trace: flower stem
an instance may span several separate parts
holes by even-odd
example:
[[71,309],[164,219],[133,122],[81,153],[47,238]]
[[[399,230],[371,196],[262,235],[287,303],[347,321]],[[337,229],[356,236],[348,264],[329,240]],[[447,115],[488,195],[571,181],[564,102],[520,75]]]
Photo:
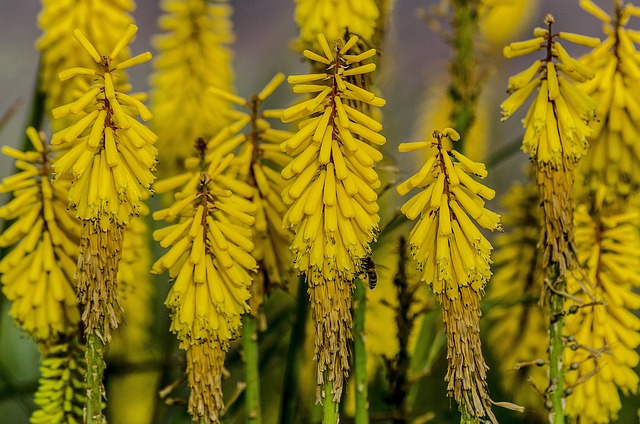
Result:
[[301,275],[298,281],[298,288],[296,298],[295,320],[291,332],[288,352],[285,367],[280,420],[280,424],[295,424],[296,420],[297,405],[300,397],[299,382],[299,373],[301,366],[304,343],[302,342],[306,336],[306,324],[309,313],[309,303],[307,293],[307,287],[305,275]]
[[244,319],[242,339],[244,356],[246,379],[246,399],[245,403],[246,419],[246,423],[257,424],[262,424],[262,417],[260,393],[259,359],[258,336],[258,327],[257,318],[250,314],[247,314]]
[[474,53],[474,37],[477,33],[478,21],[478,0],[454,0],[452,4],[453,8],[453,32],[451,41],[454,51],[454,57],[450,66],[451,82],[449,93],[452,100],[451,123],[461,136],[462,140],[466,140],[469,131],[475,119],[475,107],[479,91],[476,81],[476,61]]
[[85,357],[87,364],[87,372],[86,379],[87,387],[86,420],[86,424],[102,424],[106,422],[102,413],[102,403],[104,391],[103,378],[105,366],[104,357],[104,343],[97,329],[96,330],[87,335],[87,348]]
[[[564,289],[566,285],[566,280],[559,280],[554,285],[554,291],[550,291],[548,297],[550,317],[549,336],[549,359],[550,363],[548,396],[552,407],[549,418],[549,422],[553,424],[565,424],[564,413],[564,380],[563,357],[564,345],[562,336],[563,332],[564,316],[564,297],[560,294]],[[558,272],[556,264],[552,264],[549,274],[550,281],[556,281],[558,277]]]
[[355,380],[356,384],[355,397],[355,424],[368,424],[369,420],[368,407],[368,391],[367,368],[367,355],[365,343],[366,336],[365,329],[366,303],[366,283],[358,278],[355,283],[354,302],[354,334],[355,338],[354,343]]
[[333,392],[333,381],[326,380],[322,389],[324,394],[323,399],[323,417],[322,424],[338,424],[339,416],[338,412],[339,408],[339,403],[334,400],[332,392]]

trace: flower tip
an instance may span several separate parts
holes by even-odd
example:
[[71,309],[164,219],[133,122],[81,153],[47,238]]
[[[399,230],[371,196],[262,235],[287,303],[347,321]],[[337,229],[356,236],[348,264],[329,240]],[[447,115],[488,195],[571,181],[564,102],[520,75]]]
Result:
[[445,128],[442,133],[443,133],[444,136],[448,136],[451,140],[456,141],[457,141],[460,139],[460,135],[459,134],[455,129],[451,128]]

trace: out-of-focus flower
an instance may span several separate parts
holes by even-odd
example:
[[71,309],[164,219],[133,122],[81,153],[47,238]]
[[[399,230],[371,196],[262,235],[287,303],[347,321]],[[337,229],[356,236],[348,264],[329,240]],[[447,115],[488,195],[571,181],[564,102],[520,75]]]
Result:
[[63,338],[44,351],[40,369],[40,377],[37,390],[34,397],[34,402],[39,408],[32,413],[29,423],[34,424],[79,424],[84,422],[84,413],[83,409],[86,398],[86,386],[84,380],[84,375],[87,371],[84,359],[85,349],[75,336],[71,338]]
[[192,146],[198,137],[209,138],[217,134],[230,120],[223,112],[229,108],[229,100],[223,97],[210,95],[206,88],[214,87],[228,91],[232,90],[233,76],[231,65],[232,54],[228,46],[234,41],[230,16],[233,10],[227,1],[210,2],[205,0],[169,0],[162,5],[166,13],[159,21],[160,28],[169,32],[155,39],[155,46],[160,51],[154,63],[155,71],[152,77],[153,92],[152,97],[152,109],[155,116],[152,129],[159,135],[160,169],[165,177],[182,168],[182,160],[190,156]]
[[54,343],[59,336],[70,335],[76,331],[80,318],[73,281],[76,265],[80,225],[66,209],[67,202],[66,195],[69,185],[69,180],[62,180],[56,185],[51,185],[50,178],[53,153],[34,128],[29,128],[26,133],[35,150],[21,152],[6,146],[2,148],[3,153],[16,159],[16,167],[20,172],[3,180],[0,189],[2,193],[13,192],[13,199],[0,208],[0,219],[15,220],[0,236],[0,247],[16,246],[0,260],[0,269],[3,292],[12,303],[10,314],[23,330],[40,342],[47,344]]
[[356,35],[343,44],[341,40],[336,41],[335,50],[331,48],[325,37],[321,34],[316,37],[324,55],[306,49],[303,55],[326,69],[320,73],[288,76],[288,80],[296,93],[312,93],[313,97],[284,110],[281,117],[284,122],[300,121],[298,131],[281,144],[281,148],[294,157],[282,170],[281,176],[289,182],[282,194],[284,202],[289,208],[283,219],[284,225],[292,229],[295,234],[291,248],[295,257],[294,266],[307,277],[316,332],[315,349],[318,385],[331,381],[333,399],[339,402],[345,378],[349,371],[349,340],[351,336],[351,298],[354,278],[361,272],[362,260],[370,254],[369,244],[377,234],[379,221],[376,189],[382,186],[373,165],[383,159],[381,153],[373,145],[383,145],[387,140],[378,132],[383,128],[381,124],[352,105],[363,103],[380,108],[386,102],[369,91],[347,80],[350,76],[358,79],[377,68],[373,63],[357,66],[362,61],[376,55],[375,48],[356,55],[347,53],[359,41]]
[[490,253],[492,246],[473,222],[472,218],[481,226],[492,231],[501,229],[498,215],[484,207],[484,199],[492,199],[496,192],[471,178],[470,173],[483,178],[488,174],[484,164],[474,162],[455,150],[447,151],[442,144],[443,138],[448,137],[455,141],[461,138],[455,130],[446,127],[442,132],[434,131],[435,142],[428,141],[400,144],[399,151],[406,152],[428,148],[431,153],[423,167],[415,174],[397,186],[398,194],[405,195],[415,187],[422,190],[401,206],[401,211],[411,220],[421,217],[410,233],[409,242],[423,279],[433,290],[441,304],[447,337],[447,356],[449,364],[447,375],[448,393],[473,417],[487,417],[495,423],[486,381],[486,367],[481,349],[479,320],[481,315],[479,301],[490,274]]
[[98,328],[107,341],[110,337],[110,329],[118,327],[121,311],[117,290],[117,271],[122,248],[123,228],[139,211],[141,203],[150,193],[150,187],[154,179],[156,149],[153,145],[158,137],[135,119],[139,114],[144,121],[153,116],[138,98],[116,90],[114,83],[124,69],[150,60],[151,54],[147,52],[123,61],[116,60],[137,33],[137,26],[130,25],[108,55],[101,55],[79,29],[74,31],[75,38],[97,65],[98,69],[74,67],[61,72],[59,76],[64,81],[77,76],[92,76],[96,81],[76,100],[52,110],[54,118],[76,116],[76,122],[54,134],[51,142],[57,149],[64,149],[52,165],[56,181],[62,176],[71,175],[73,179],[68,195],[71,208],[82,222],[80,249],[76,280],[79,302],[84,307],[83,320],[87,334]]
[[[45,108],[48,112],[58,105],[70,103],[75,99],[75,89],[83,89],[93,82],[90,77],[75,80],[73,89],[67,84],[61,84],[58,75],[61,71],[76,66],[91,67],[92,59],[87,57],[82,47],[72,38],[74,30],[78,29],[93,40],[98,51],[107,51],[117,42],[119,37],[133,21],[130,13],[135,9],[134,0],[42,0],[42,9],[37,22],[44,33],[35,45],[41,52],[41,71],[39,89],[46,93]],[[67,118],[54,120],[52,124],[55,132],[73,123],[72,116]],[[126,59],[130,56],[126,47],[121,56]],[[123,85],[126,81],[122,74],[117,84]]]
[[320,46],[317,43],[317,34],[322,33],[331,42],[344,38],[347,29],[351,34],[356,34],[362,39],[371,41],[373,36],[380,13],[376,0],[295,0],[296,5],[295,18],[300,30],[300,34],[298,42],[300,49],[315,49]]
[[580,205],[576,210],[576,240],[581,270],[570,273],[568,289],[575,296],[564,305],[569,313],[566,319],[565,335],[570,338],[570,347],[565,354],[565,362],[571,371],[566,373],[566,383],[573,393],[567,399],[566,414],[579,422],[606,423],[616,419],[621,406],[620,390],[626,395],[637,393],[640,380],[634,370],[640,359],[636,348],[640,345],[640,319],[631,311],[640,308],[640,296],[633,290],[640,288],[640,235],[635,223],[638,215],[635,211],[612,213],[603,210],[589,211],[586,205]]
[[587,11],[603,22],[604,31],[607,37],[600,47],[594,50],[580,60],[579,65],[595,72],[595,77],[580,87],[598,102],[596,113],[599,119],[593,126],[594,131],[588,138],[593,151],[586,156],[581,169],[590,188],[594,192],[604,185],[608,188],[603,192],[608,203],[620,198],[625,198],[640,188],[640,170],[636,165],[640,159],[640,92],[634,88],[640,84],[640,54],[635,47],[635,43],[640,43],[640,36],[638,32],[625,27],[631,16],[640,16],[640,8],[629,4],[623,6],[623,2],[616,2],[616,11],[613,17],[606,13],[589,0],[583,0],[579,3]]
[[532,18],[536,16],[539,4],[539,0],[481,0],[479,10],[479,33],[482,41],[487,43],[491,46],[500,47],[520,33],[522,28],[528,28]]
[[545,362],[548,335],[544,313],[538,302],[542,289],[543,276],[539,263],[539,253],[537,246],[540,231],[539,200],[537,188],[534,184],[524,185],[516,184],[503,196],[501,202],[506,212],[500,220],[508,232],[496,238],[494,242],[496,250],[492,255],[494,271],[486,298],[487,303],[491,305],[487,313],[487,340],[498,365],[502,385],[514,402],[539,412],[545,412],[543,398],[535,389],[545,387],[547,379],[547,370],[540,366],[540,361]]

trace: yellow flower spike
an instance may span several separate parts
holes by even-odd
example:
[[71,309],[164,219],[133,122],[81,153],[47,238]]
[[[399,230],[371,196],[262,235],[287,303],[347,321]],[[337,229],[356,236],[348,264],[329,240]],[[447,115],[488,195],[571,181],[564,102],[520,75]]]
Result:
[[[604,29],[607,36],[600,48],[595,49],[580,60],[580,67],[596,73],[596,77],[580,86],[599,103],[597,110],[599,122],[593,133],[588,135],[588,139],[594,150],[594,154],[587,155],[581,170],[585,177],[585,182],[591,191],[595,193],[605,184],[608,188],[603,194],[605,202],[609,204],[625,199],[640,188],[640,175],[631,164],[637,159],[639,153],[632,142],[640,131],[634,123],[640,115],[640,99],[635,91],[631,88],[637,79],[640,63],[637,59],[637,49],[627,36],[632,32],[625,27],[626,19],[612,21],[596,14],[591,13],[604,22]],[[571,90],[573,104],[583,101]],[[586,1],[583,7],[589,12],[591,6]]]
[[33,424],[42,424],[54,422],[79,423],[83,421],[83,409],[86,398],[86,386],[84,382],[84,374],[86,370],[86,363],[84,359],[85,347],[74,337],[59,339],[51,346],[44,347],[43,357],[41,361],[38,388],[34,396],[34,402],[39,408],[32,413],[29,422]]
[[[432,289],[443,306],[443,314],[448,343],[449,370],[446,377],[449,395],[453,397],[460,403],[464,402],[468,412],[477,417],[487,417],[495,422],[487,389],[485,365],[466,371],[459,364],[472,360],[478,364],[484,364],[480,349],[479,328],[479,300],[487,280],[491,274],[489,270],[491,246],[470,219],[469,214],[483,227],[492,230],[501,230],[498,215],[484,208],[480,196],[493,197],[494,193],[477,182],[469,183],[468,179],[458,177],[468,169],[460,162],[451,161],[450,153],[455,158],[464,156],[445,150],[442,141],[446,136],[458,141],[459,136],[455,130],[448,128],[440,132],[434,131],[435,143],[422,142],[403,146],[402,150],[407,151],[416,147],[429,148],[432,155],[423,169],[431,175],[430,183],[423,185],[426,176],[418,174],[407,179],[397,191],[402,194],[418,186],[423,190],[403,205],[401,210],[410,219],[420,218],[410,235],[409,241],[413,255],[422,273],[422,278]],[[463,336],[456,329],[461,325],[467,326],[470,331]],[[472,387],[461,385],[460,381],[473,381]],[[469,310],[468,314],[462,316],[455,311]],[[465,158],[472,168],[481,167]],[[469,346],[469,351],[462,352],[459,346]]]
[[[563,46],[557,47],[556,37],[591,46],[599,44],[597,39],[564,33],[555,36],[551,30],[554,18],[548,14],[544,21],[548,26],[548,34],[543,38],[546,43],[547,55],[536,79],[540,80],[538,93],[529,110],[524,121],[525,131],[523,142],[523,150],[529,153],[536,167],[536,178],[540,188],[545,222],[550,223],[545,227],[549,232],[543,233],[541,243],[548,246],[546,255],[543,259],[543,266],[547,266],[552,262],[559,264],[560,278],[574,265],[575,256],[572,231],[573,225],[571,220],[573,205],[571,194],[573,182],[573,169],[575,165],[586,152],[588,147],[587,137],[591,131],[589,125],[594,119],[596,102],[574,85],[567,77],[574,81],[587,80],[591,75],[583,69],[579,72],[575,62],[561,53],[563,65],[554,63],[553,50],[559,51]],[[534,91],[529,91],[524,99],[520,97],[512,99],[514,95],[526,89],[521,88],[503,103],[503,121]],[[561,66],[565,76],[558,75],[557,71]],[[574,67],[574,72],[569,72],[567,65]]]
[[[577,349],[566,350],[565,361],[578,364],[577,370],[567,374],[567,383],[575,385],[574,392],[567,400],[567,415],[575,419],[597,422],[608,422],[615,419],[621,407],[620,394],[637,393],[639,379],[633,368],[638,362],[637,348],[640,342],[637,332],[640,327],[640,320],[628,310],[637,308],[640,304],[640,297],[631,290],[640,285],[637,272],[640,267],[640,237],[636,226],[637,214],[621,210],[610,212],[598,210],[590,216],[586,204],[576,208],[576,238],[579,260],[585,265],[583,270],[570,274],[568,289],[577,294],[565,309],[574,313],[568,313],[565,334],[574,336]],[[583,288],[588,283],[592,293],[586,293]],[[586,380],[581,384],[577,384],[578,380]]]
[[[232,55],[230,46],[234,39],[231,20],[232,8],[229,1],[217,1],[213,3],[205,0],[168,0],[162,4],[163,14],[159,21],[160,28],[165,32],[152,41],[159,53],[153,63],[154,71],[151,77],[152,90],[150,108],[155,118],[151,127],[159,136],[159,158],[162,165],[159,170],[164,178],[184,171],[183,164],[193,150],[184,148],[186,142],[190,147],[199,137],[208,140],[235,119],[227,116],[226,112],[230,107],[231,100],[221,93],[232,93],[234,76],[231,65]],[[221,90],[214,93],[208,90],[213,86]],[[211,72],[211,63],[216,63],[216,72]],[[190,84],[182,84],[188,80]]]
[[[373,0],[348,0],[337,2],[333,0],[296,0],[295,18],[300,30],[297,46],[300,50],[305,49],[314,49],[319,47],[317,35],[322,32],[329,41],[341,39],[344,35],[346,30],[353,34],[358,34],[358,38],[371,41],[380,13],[378,4]],[[344,47],[336,52],[344,56],[350,49]],[[350,39],[343,45],[348,47]]]
[[[50,344],[77,331],[80,315],[75,299],[74,282],[75,264],[78,253],[77,247],[80,231],[79,223],[68,215],[68,211],[61,205],[66,205],[65,195],[69,185],[68,180],[60,180],[53,191],[50,182],[52,154],[34,128],[28,128],[27,134],[36,151],[34,157],[30,158],[25,153],[24,161],[27,169],[11,177],[5,178],[0,186],[0,192],[13,192],[13,199],[0,208],[0,217],[6,220],[15,220],[0,236],[0,248],[15,245],[0,261],[0,279],[4,295],[13,303],[9,312],[23,330],[39,342]],[[70,268],[65,265],[73,264]]]
[[277,73],[269,82],[260,92],[257,96],[260,100],[264,100],[284,81],[285,77],[283,73]]
[[[349,370],[346,346],[350,337],[350,315],[349,305],[353,288],[353,281],[359,273],[363,258],[371,251],[369,245],[378,231],[377,196],[374,190],[381,184],[373,167],[383,156],[368,141],[380,146],[387,140],[377,132],[383,127],[363,111],[362,102],[375,102],[375,94],[350,82],[352,76],[372,72],[376,67],[343,60],[351,47],[355,47],[357,39],[344,44],[338,41],[333,53],[321,34],[318,39],[326,59],[312,51],[305,51],[303,55],[326,65],[326,69],[308,76],[298,75],[289,78],[295,92],[319,92],[314,99],[303,101],[282,112],[283,123],[301,119],[298,132],[282,143],[282,148],[296,157],[282,170],[282,178],[291,181],[283,191],[283,201],[290,206],[282,222],[296,234],[291,247],[295,258],[294,267],[306,275],[312,302],[313,314],[318,330],[332,322],[338,322],[338,327],[330,331],[316,333],[316,350],[324,354],[318,356],[317,371],[318,385],[327,379],[333,381],[332,398],[338,400],[343,389],[343,381]],[[336,300],[328,303],[327,296]],[[306,86],[310,81],[314,87]]]

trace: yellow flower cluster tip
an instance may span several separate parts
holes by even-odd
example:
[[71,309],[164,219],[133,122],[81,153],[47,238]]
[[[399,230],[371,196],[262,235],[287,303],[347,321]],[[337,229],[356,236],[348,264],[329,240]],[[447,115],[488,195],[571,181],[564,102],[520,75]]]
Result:
[[473,222],[471,218],[484,228],[491,230],[500,230],[499,216],[484,207],[484,199],[493,199],[495,191],[476,181],[468,174],[474,174],[481,178],[486,177],[487,171],[483,164],[474,162],[455,150],[447,151],[443,146],[443,137],[449,137],[453,140],[458,140],[459,136],[455,130],[447,128],[441,132],[434,132],[435,142],[430,141],[400,144],[399,149],[402,153],[429,148],[430,154],[424,166],[415,174],[397,186],[398,194],[404,195],[414,188],[422,189],[402,206],[401,210],[411,221],[420,215],[420,220],[411,231],[410,242],[413,254],[423,272],[422,279],[428,283],[436,294],[445,293],[451,300],[457,297],[461,286],[471,285],[475,291],[480,292],[490,276],[490,257],[491,245]]
[[607,37],[601,46],[582,58],[580,64],[597,72],[595,78],[582,84],[581,88],[598,102],[596,113],[600,120],[594,124],[594,133],[588,138],[593,150],[585,159],[582,169],[590,189],[595,192],[604,184],[607,188],[605,198],[608,202],[629,196],[640,188],[640,168],[635,165],[640,159],[640,152],[637,141],[640,136],[640,94],[635,88],[640,80],[640,54],[634,44],[640,42],[640,36],[637,31],[625,28],[631,16],[640,16],[640,8],[630,4],[616,3],[615,19],[589,0],[583,0],[579,3],[587,11],[603,22],[603,27]]
[[16,159],[16,167],[21,171],[3,180],[0,189],[2,193],[13,192],[13,199],[0,208],[0,218],[8,221],[16,219],[0,236],[0,247],[16,246],[0,260],[0,269],[3,292],[12,303],[10,314],[21,325],[23,330],[39,341],[54,341],[59,335],[71,334],[76,330],[80,317],[74,289],[73,277],[76,271],[80,225],[66,209],[69,181],[61,181],[53,186],[50,181],[52,153],[34,128],[29,128],[26,133],[35,150],[22,152],[6,146],[2,148],[3,153]]
[[534,38],[526,41],[515,42],[504,48],[504,55],[508,58],[517,57],[541,50],[546,52],[546,57],[536,61],[528,68],[509,79],[509,91],[511,95],[501,105],[504,121],[511,115],[538,89],[537,94],[524,120],[525,134],[523,142],[523,150],[529,153],[534,160],[558,168],[565,159],[575,163],[586,153],[588,146],[586,138],[591,132],[588,124],[595,119],[596,102],[575,86],[575,82],[583,82],[593,78],[595,74],[592,70],[569,55],[559,40],[595,47],[601,43],[599,39],[572,33],[562,32],[555,34],[551,32],[553,17],[548,14],[545,20],[549,28],[534,28]]
[[115,89],[120,74],[124,69],[148,61],[152,56],[147,52],[117,63],[116,59],[136,34],[138,28],[131,24],[109,55],[101,55],[79,30],[74,31],[74,36],[93,60],[100,66],[98,70],[82,67],[74,67],[61,72],[58,77],[64,81],[79,75],[88,75],[95,78],[95,83],[87,87],[86,92],[75,101],[56,108],[52,111],[54,119],[74,115],[78,118],[74,124],[54,134],[51,143],[59,149],[64,149],[52,166],[57,178],[72,173],[74,181],[69,192],[70,205],[81,220],[100,220],[101,228],[106,228],[110,222],[127,223],[131,215],[137,215],[142,200],[148,197],[154,177],[152,172],[155,168],[157,151],[153,145],[158,137],[135,118],[139,115],[145,122],[153,116],[138,98]]
[[249,288],[252,278],[248,271],[255,270],[256,261],[249,253],[254,247],[251,237],[250,226],[254,224],[255,204],[234,192],[234,187],[241,186],[243,190],[251,192],[253,188],[236,180],[223,178],[223,173],[233,158],[233,154],[222,158],[218,156],[213,159],[205,172],[195,173],[198,183],[194,190],[188,182],[183,190],[176,195],[176,202],[168,208],[153,213],[154,220],[179,221],[174,224],[154,232],[153,237],[165,248],[172,246],[152,267],[152,273],[161,273],[167,269],[174,282],[165,302],[173,314],[171,329],[177,335],[183,348],[210,339],[228,340],[237,336],[240,325],[240,315],[249,310],[246,302],[250,295]]
[[577,293],[565,306],[569,313],[566,319],[565,333],[572,341],[565,354],[565,362],[571,366],[566,375],[566,382],[573,390],[573,394],[567,398],[567,415],[582,422],[605,423],[615,420],[621,407],[620,394],[637,393],[640,380],[634,369],[640,360],[637,349],[640,344],[640,319],[632,311],[640,308],[640,296],[635,292],[640,286],[640,237],[636,223],[638,215],[635,211],[610,214],[602,211],[594,217],[590,216],[586,206],[582,205],[576,209],[576,242],[578,246],[578,258],[582,266],[581,272],[575,271],[568,275],[568,290],[572,293]]

